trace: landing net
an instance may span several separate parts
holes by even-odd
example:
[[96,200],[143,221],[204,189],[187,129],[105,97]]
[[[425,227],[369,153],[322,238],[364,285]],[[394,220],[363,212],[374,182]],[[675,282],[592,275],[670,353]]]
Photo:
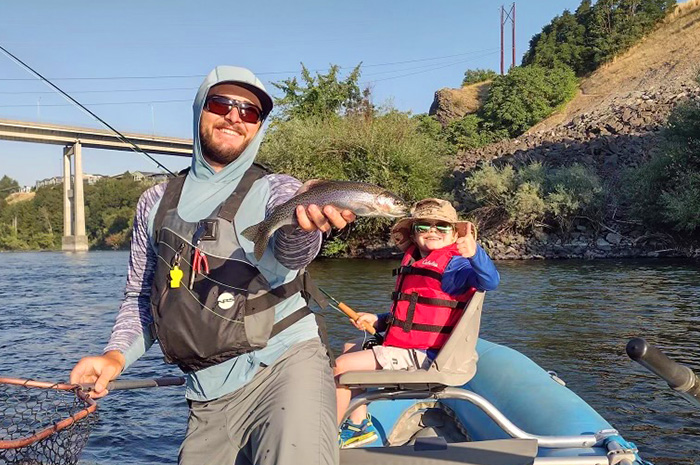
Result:
[[76,464],[80,453],[87,441],[90,432],[97,422],[97,405],[79,386],[67,384],[59,384],[8,378],[0,378],[0,464],[43,465],[69,465]]

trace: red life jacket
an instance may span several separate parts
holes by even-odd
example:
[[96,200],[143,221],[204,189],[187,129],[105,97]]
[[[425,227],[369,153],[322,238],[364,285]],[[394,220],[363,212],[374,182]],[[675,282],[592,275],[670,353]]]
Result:
[[453,296],[442,291],[441,282],[444,271],[452,257],[460,255],[457,251],[457,246],[454,244],[431,252],[427,257],[421,258],[417,248],[414,244],[407,249],[402,261],[401,267],[394,271],[394,275],[398,275],[395,291],[392,295],[393,304],[384,345],[406,348],[429,349],[439,349],[444,345],[476,289],[471,287],[465,294]]

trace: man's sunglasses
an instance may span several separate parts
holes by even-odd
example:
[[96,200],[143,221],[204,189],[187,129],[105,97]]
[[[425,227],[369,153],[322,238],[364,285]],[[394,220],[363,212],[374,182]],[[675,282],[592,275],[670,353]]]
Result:
[[262,110],[255,105],[250,103],[227,98],[219,95],[213,95],[205,98],[204,109],[217,115],[224,116],[231,112],[234,107],[238,110],[239,116],[242,121],[246,123],[253,124],[258,123],[262,118]]
[[454,226],[450,224],[446,223],[413,223],[413,230],[417,233],[427,233],[430,229],[434,227],[438,233],[443,234],[448,234],[454,230]]

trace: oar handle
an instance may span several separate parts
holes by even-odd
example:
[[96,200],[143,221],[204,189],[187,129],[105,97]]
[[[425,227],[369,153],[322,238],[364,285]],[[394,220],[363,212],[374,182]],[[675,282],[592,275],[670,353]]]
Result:
[[[337,307],[350,318],[356,322],[359,317],[358,313],[348,306],[342,302],[338,302]],[[377,332],[372,325],[364,321],[362,324],[363,329],[373,335]]]
[[629,341],[626,347],[626,351],[629,357],[641,365],[667,382],[671,388],[683,394],[690,401],[700,407],[700,379],[691,369],[672,360],[657,348],[649,344],[643,338],[634,338]]
[[[161,377],[163,378],[139,380],[128,380],[112,381],[108,383],[107,390],[111,391],[120,390],[125,390],[145,388],[156,387],[177,386],[185,384],[185,379],[182,377]],[[83,389],[94,389],[94,384],[82,384]]]

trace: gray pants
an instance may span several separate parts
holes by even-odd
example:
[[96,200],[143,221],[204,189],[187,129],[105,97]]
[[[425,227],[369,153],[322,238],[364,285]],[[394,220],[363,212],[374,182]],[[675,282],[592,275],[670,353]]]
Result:
[[274,364],[259,371],[250,383],[230,394],[210,402],[191,402],[187,434],[180,448],[179,465],[338,465],[338,432],[336,422],[335,386],[325,347],[316,339],[294,345]]

